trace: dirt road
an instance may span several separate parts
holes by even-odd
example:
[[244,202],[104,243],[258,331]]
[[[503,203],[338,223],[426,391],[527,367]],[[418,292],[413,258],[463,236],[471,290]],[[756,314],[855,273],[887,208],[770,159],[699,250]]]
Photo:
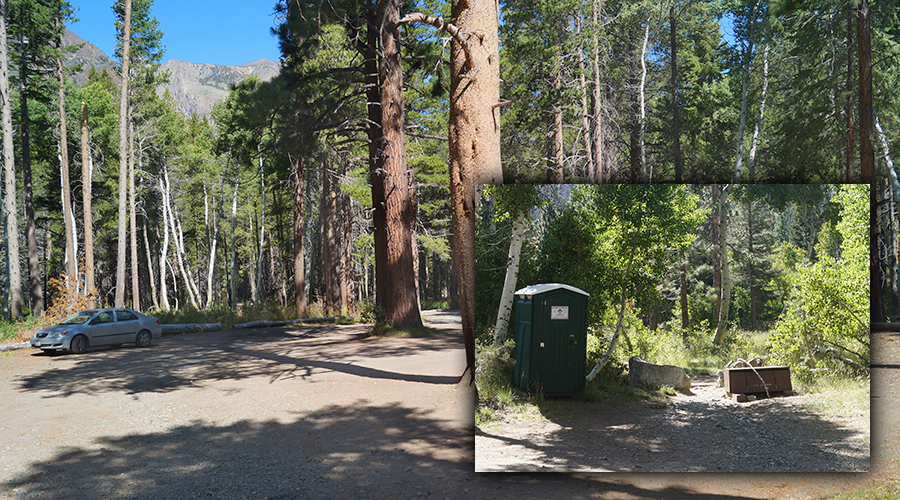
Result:
[[807,409],[803,403],[814,396],[783,397],[739,403],[724,397],[724,389],[716,386],[716,376],[694,377],[692,388],[669,397],[619,404],[609,404],[563,400],[540,402],[541,415],[495,425],[476,433],[476,471],[695,472],[867,472],[869,468],[869,411],[858,411],[849,419],[825,418]]
[[[739,474],[514,474],[474,473],[473,391],[455,384],[465,365],[458,319],[445,315],[430,315],[447,334],[420,339],[360,338],[360,326],[303,326],[164,337],[149,348],[98,349],[82,355],[45,356],[28,349],[0,358],[0,498],[75,499],[125,498],[144,499],[441,498],[658,499],[731,500],[755,498],[818,498],[864,483],[870,483],[898,473],[898,428],[889,424],[900,412],[895,391],[898,369],[876,369],[873,377],[872,474],[743,475]],[[897,338],[886,336],[872,340],[876,363],[900,363]]]

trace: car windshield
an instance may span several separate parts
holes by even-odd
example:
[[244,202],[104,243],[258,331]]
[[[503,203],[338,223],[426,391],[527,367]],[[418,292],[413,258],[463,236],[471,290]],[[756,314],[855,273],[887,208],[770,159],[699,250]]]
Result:
[[71,325],[82,324],[88,321],[97,311],[84,311],[67,318],[58,324],[65,325]]

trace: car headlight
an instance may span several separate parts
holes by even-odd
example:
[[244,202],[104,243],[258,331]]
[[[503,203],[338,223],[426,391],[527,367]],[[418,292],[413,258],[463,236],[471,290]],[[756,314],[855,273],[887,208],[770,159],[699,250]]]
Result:
[[64,336],[69,332],[66,330],[62,331],[58,331],[48,336],[50,337],[62,337]]

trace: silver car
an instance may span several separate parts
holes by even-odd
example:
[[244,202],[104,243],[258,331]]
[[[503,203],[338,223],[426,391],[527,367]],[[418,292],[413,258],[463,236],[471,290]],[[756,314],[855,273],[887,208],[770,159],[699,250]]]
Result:
[[154,338],[161,336],[161,327],[157,318],[148,317],[130,309],[118,308],[85,310],[67,318],[57,325],[38,330],[30,340],[31,346],[47,351],[54,351],[58,349],[68,349],[77,354],[83,353],[86,348],[93,346],[111,345],[116,346],[127,343],[134,343],[140,347],[147,347]]

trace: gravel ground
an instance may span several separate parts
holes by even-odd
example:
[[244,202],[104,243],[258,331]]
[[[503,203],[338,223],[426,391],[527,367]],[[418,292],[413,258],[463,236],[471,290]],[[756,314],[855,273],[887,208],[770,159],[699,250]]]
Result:
[[724,389],[715,386],[715,376],[695,377],[692,389],[669,398],[614,405],[560,400],[540,404],[542,415],[499,424],[476,434],[476,471],[689,472],[867,472],[869,468],[869,414],[861,411],[851,419],[824,418],[808,410],[802,403],[815,396],[782,397],[738,403],[724,396]]
[[652,499],[712,500],[822,498],[837,492],[898,477],[900,430],[892,424],[900,413],[895,388],[900,382],[900,337],[882,334],[873,338],[873,362],[892,367],[873,370],[872,391],[871,474],[816,474],[474,473],[473,391],[455,384],[465,365],[458,319],[446,314],[431,314],[432,325],[447,329],[444,335],[423,339],[363,339],[360,326],[295,326],[239,332],[221,332],[164,337],[149,348],[96,349],[83,355],[42,356],[31,349],[0,355],[0,499],[157,499],[474,498],[647,500]]

